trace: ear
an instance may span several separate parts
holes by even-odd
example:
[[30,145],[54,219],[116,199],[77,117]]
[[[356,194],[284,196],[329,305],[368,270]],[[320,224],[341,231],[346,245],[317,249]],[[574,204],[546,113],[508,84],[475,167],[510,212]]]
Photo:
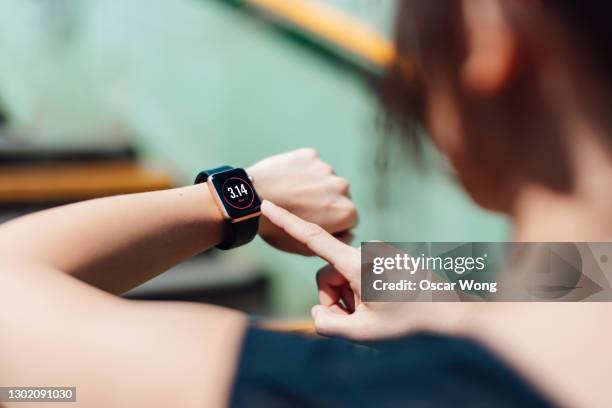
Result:
[[503,0],[463,0],[463,12],[466,37],[466,43],[467,57],[461,69],[461,79],[463,83],[469,90],[483,95],[495,93],[505,86],[509,80],[517,60],[517,36],[512,31],[506,16],[504,15]]

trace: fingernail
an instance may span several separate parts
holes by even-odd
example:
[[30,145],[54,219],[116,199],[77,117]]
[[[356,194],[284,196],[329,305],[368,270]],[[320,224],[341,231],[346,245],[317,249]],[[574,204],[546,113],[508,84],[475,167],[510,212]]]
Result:
[[264,209],[269,208],[267,209],[276,207],[273,203],[267,200],[263,200],[262,205],[261,203],[261,208]]

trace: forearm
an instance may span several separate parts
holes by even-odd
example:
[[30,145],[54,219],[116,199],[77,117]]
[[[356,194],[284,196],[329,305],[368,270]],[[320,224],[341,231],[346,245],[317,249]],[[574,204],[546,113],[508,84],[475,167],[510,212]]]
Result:
[[[121,293],[157,275],[182,260],[221,242],[224,220],[208,189],[204,184],[170,190],[98,199],[33,214],[0,226],[0,271],[29,270],[30,268],[10,268],[14,265],[28,266],[35,265],[46,267],[76,276],[86,282],[113,293]],[[313,149],[301,149],[270,157],[256,163],[246,171],[255,178],[254,184],[260,198],[274,201],[286,206],[332,233],[345,232],[354,226],[357,218],[354,205],[348,197],[348,182],[334,175],[331,166],[321,161]],[[283,250],[308,253],[303,247],[296,245],[279,229],[262,218],[259,232],[266,241]]]
[[7,223],[0,227],[0,260],[6,266],[44,265],[73,275],[96,286],[113,293],[121,293],[151,278],[184,259],[218,244],[221,240],[223,222],[221,214],[205,184],[175,189],[103,198],[56,208],[32,214]]

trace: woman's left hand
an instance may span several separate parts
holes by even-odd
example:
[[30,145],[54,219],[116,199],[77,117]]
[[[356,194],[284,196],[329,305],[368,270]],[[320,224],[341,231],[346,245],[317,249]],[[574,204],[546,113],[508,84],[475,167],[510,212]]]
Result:
[[[308,221],[318,224],[328,232],[346,241],[353,237],[349,232],[357,223],[357,214],[355,206],[349,196],[349,184],[347,180],[336,175],[330,165],[321,160],[314,149],[304,148],[269,157],[256,163],[246,170],[254,178],[254,185],[262,199],[273,201]],[[297,241],[288,237],[284,231],[262,217],[259,230],[260,236],[270,244],[282,250],[307,255],[312,255],[311,251]]]

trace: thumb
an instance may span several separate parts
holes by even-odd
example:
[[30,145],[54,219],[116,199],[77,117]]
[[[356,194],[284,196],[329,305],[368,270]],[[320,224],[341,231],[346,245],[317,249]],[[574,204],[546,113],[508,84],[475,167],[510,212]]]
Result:
[[343,337],[347,337],[351,338],[355,337],[356,323],[356,316],[353,314],[348,314],[347,312],[336,305],[329,306],[315,305],[311,311],[317,333],[323,336]]

